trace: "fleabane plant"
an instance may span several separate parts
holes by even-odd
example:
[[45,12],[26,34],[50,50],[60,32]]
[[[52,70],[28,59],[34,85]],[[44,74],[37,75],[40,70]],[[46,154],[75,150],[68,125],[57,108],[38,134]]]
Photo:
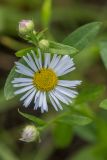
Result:
[[[5,96],[7,100],[12,98],[17,95],[20,95],[20,101],[22,101],[23,106],[26,107],[30,106],[32,102],[34,110],[40,109],[42,113],[49,111],[50,103],[52,107],[53,106],[56,111],[63,110],[65,105],[71,105],[74,99],[79,93],[74,89],[81,84],[82,80],[74,80],[68,79],[66,75],[70,73],[76,69],[73,59],[73,55],[74,56],[87,46],[87,44],[93,40],[99,30],[101,24],[98,22],[94,22],[81,27],[72,33],[60,43],[54,42],[44,38],[44,34],[45,30],[38,32],[34,29],[34,24],[32,20],[22,20],[19,24],[19,33],[21,37],[29,42],[32,46],[19,51],[16,54],[17,57],[20,57],[20,61],[16,62],[7,79],[4,90]],[[21,115],[31,120],[39,126],[40,128],[44,126],[49,126],[45,122],[38,118],[28,114],[25,114],[19,111]],[[63,113],[62,117],[67,115],[72,116],[70,111],[66,113]]]
[[33,49],[27,52],[26,55],[22,56],[22,58],[23,62],[15,62],[16,66],[15,72],[18,73],[18,76],[14,78],[11,82],[15,88],[15,90],[14,95],[21,94],[19,95],[23,94],[20,99],[25,107],[28,107],[33,100],[34,107],[34,111],[40,108],[42,113],[46,111],[47,113],[48,109],[48,105],[47,98],[49,99],[52,105],[55,109],[57,112],[59,108],[60,109],[63,109],[61,102],[67,105],[71,104],[72,103],[72,99],[76,97],[78,93],[73,89],[78,85],[80,85],[81,81],[77,80],[63,80],[62,76],[66,75],[68,73],[72,72],[75,68],[73,60],[74,59],[69,56],[71,55],[61,55],[57,53],[51,54],[50,52],[46,52],[45,50],[49,51],[48,50],[49,46],[49,44],[48,40],[41,39],[39,40],[37,35],[34,29],[34,25],[32,21],[30,20],[24,20],[19,23],[19,31],[20,35],[21,35],[32,42],[36,47],[36,51],[33,50]]

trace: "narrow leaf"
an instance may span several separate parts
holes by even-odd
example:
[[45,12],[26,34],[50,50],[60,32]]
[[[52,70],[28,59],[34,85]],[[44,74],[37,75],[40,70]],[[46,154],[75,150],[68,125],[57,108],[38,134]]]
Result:
[[87,24],[79,28],[73,32],[69,35],[68,36],[68,37],[63,40],[63,44],[75,47],[76,48],[80,51],[84,49],[87,45],[93,41],[99,31],[100,28],[102,23],[100,22],[93,22],[88,24]]
[[5,84],[4,90],[4,94],[7,101],[8,100],[14,97],[14,89],[12,83],[11,83],[14,77],[17,77],[18,74],[15,72],[15,68],[14,66],[9,74]]
[[94,113],[90,107],[87,103],[82,103],[78,104],[76,106],[76,104],[72,106],[69,106],[71,111],[72,112],[77,114],[77,113],[83,116],[88,117],[92,119],[94,118]]
[[31,47],[27,48],[20,50],[14,54],[18,57],[20,57],[24,56],[32,50],[35,50],[33,51],[37,52],[37,49],[34,47]]
[[50,53],[53,53],[56,54],[54,53],[59,54],[66,55],[64,54],[70,55],[74,55],[79,51],[77,49],[71,46],[58,43],[52,41],[48,42],[50,43],[50,48],[49,49]]
[[28,119],[32,121],[37,125],[40,126],[44,126],[46,123],[41,119],[35,116],[30,114],[24,113],[18,110],[19,114]]
[[83,139],[90,142],[96,142],[96,130],[94,125],[93,124],[92,122],[90,125],[82,126],[74,126],[74,130],[76,134],[77,135]]
[[[8,76],[6,81],[4,89],[4,93],[6,100],[8,100],[14,97],[15,96],[14,93],[14,88],[12,84],[12,80],[17,77],[19,77],[19,74],[15,71],[16,67],[14,66]],[[18,60],[21,62],[23,62],[23,59]]]
[[60,122],[70,125],[76,124],[77,125],[86,125],[92,122],[92,119],[88,117],[84,116],[80,114],[75,114],[77,113],[73,114],[69,115],[71,114],[69,114],[58,119],[57,121]]

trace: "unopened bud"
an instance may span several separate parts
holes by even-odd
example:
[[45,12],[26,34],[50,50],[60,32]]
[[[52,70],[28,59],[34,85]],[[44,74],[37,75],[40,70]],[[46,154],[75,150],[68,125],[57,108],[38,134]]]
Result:
[[19,22],[19,33],[23,35],[27,34],[29,32],[34,30],[34,24],[32,20],[21,20],[23,21]]
[[39,139],[39,132],[35,126],[33,125],[27,125],[23,130],[21,137],[19,140],[26,142],[32,142],[38,139]]
[[48,40],[42,39],[39,43],[39,47],[44,50],[48,48],[49,46],[49,44]]

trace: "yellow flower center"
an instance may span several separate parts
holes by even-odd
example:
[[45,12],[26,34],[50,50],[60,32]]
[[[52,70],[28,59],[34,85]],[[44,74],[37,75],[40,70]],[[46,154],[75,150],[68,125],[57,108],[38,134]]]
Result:
[[58,80],[56,75],[53,70],[49,69],[42,68],[40,71],[36,72],[33,79],[33,83],[36,87],[38,90],[45,91],[49,91],[53,89],[57,84],[57,82]]

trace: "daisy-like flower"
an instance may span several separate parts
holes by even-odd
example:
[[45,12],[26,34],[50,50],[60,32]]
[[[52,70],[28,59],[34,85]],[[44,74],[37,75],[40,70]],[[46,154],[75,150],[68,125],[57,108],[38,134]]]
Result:
[[72,102],[72,99],[76,97],[78,93],[72,89],[76,88],[75,87],[81,83],[81,81],[77,80],[72,80],[74,81],[68,80],[60,80],[59,78],[64,75],[74,70],[75,69],[73,61],[74,60],[67,55],[62,56],[60,55],[54,54],[52,58],[51,57],[50,53],[46,53],[42,54],[40,50],[39,48],[38,51],[39,55],[38,58],[33,50],[25,56],[23,56],[23,63],[17,62],[16,63],[16,72],[19,73],[21,78],[16,78],[12,81],[13,85],[13,87],[19,88],[21,89],[16,90],[14,94],[16,95],[21,94],[23,94],[21,98],[19,99],[24,102],[23,106],[28,107],[33,100],[34,102],[34,109],[36,110],[41,107],[41,112],[48,111],[47,97],[49,99],[56,111],[58,111],[58,109],[63,109],[61,103],[68,105]]

